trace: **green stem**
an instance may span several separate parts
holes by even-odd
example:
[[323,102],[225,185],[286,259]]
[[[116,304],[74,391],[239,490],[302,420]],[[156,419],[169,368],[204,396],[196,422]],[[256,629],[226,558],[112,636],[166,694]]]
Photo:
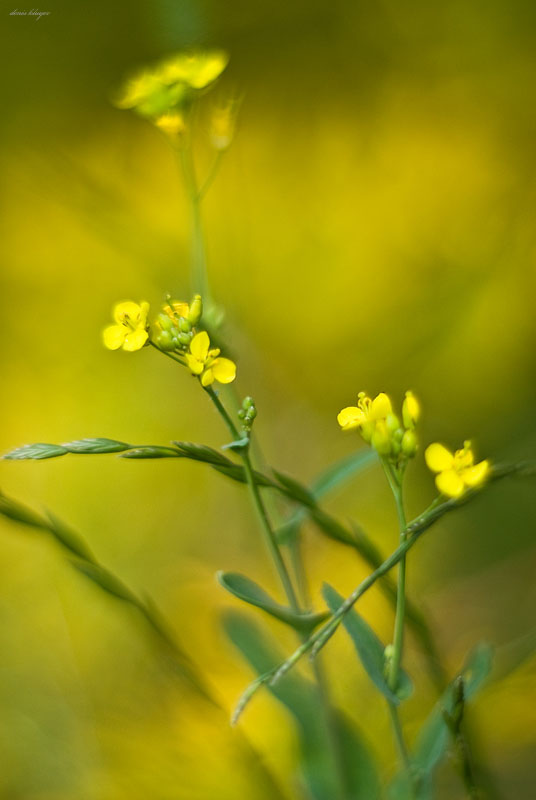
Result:
[[[240,452],[246,476],[248,488],[264,534],[265,540],[290,606],[294,612],[298,613],[302,611],[300,603],[291,578],[283,557],[257,484],[249,453],[247,449]],[[313,669],[322,713],[331,750],[338,787],[338,797],[342,800],[346,797],[346,781],[336,726],[328,694],[326,680],[320,663],[315,662]],[[232,436],[238,439],[240,435],[218,395],[211,387],[207,387],[206,391],[229,430]],[[304,570],[299,553],[294,553],[296,571],[301,574]]]
[[202,191],[198,189],[194,165],[191,143],[185,141],[179,149],[179,153],[186,191],[190,206],[192,234],[192,255],[191,282],[194,293],[199,293],[203,298],[207,308],[210,304],[210,293],[208,284],[206,258],[201,215],[201,201],[208,187],[205,182]]

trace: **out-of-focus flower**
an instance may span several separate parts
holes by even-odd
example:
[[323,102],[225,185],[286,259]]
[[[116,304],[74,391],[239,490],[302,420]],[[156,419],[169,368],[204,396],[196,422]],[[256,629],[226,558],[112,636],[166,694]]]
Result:
[[224,151],[230,146],[234,137],[236,122],[240,101],[237,97],[232,97],[222,104],[215,107],[213,110],[210,122],[210,141],[214,149],[218,151]]
[[453,453],[440,443],[433,443],[425,450],[425,458],[427,465],[431,471],[436,473],[435,482],[438,489],[441,493],[453,498],[461,496],[466,489],[475,488],[484,483],[489,474],[490,466],[489,461],[485,460],[474,465],[474,455],[470,441],[465,441],[463,448],[458,450]]
[[192,373],[200,378],[201,384],[205,387],[211,385],[215,380],[224,384],[230,383],[236,378],[236,365],[229,359],[220,357],[220,348],[210,349],[210,340],[206,331],[202,331],[194,336],[190,343],[189,352],[185,355],[188,367]]
[[142,348],[148,340],[147,317],[149,306],[148,302],[143,302],[139,305],[131,301],[126,301],[117,304],[113,310],[113,316],[116,324],[106,327],[103,332],[104,345],[110,350],[123,349],[130,352],[136,351]]
[[[143,116],[155,121],[168,119],[169,114],[187,106],[199,92],[207,88],[217,79],[228,63],[228,55],[224,52],[219,50],[179,53],[163,61],[154,68],[144,70],[127,81],[115,102],[116,106],[123,109],[133,109]],[[177,118],[174,118],[174,126],[177,126]]]
[[183,115],[179,111],[169,112],[159,117],[155,120],[155,125],[173,139],[186,130],[186,123]]

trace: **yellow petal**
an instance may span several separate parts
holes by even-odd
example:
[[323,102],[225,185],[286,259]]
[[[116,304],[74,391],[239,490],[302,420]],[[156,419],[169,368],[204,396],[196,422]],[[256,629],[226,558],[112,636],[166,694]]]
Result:
[[403,404],[403,419],[405,427],[408,428],[412,427],[418,421],[420,414],[420,405],[416,397],[411,391],[407,391],[405,397]]
[[206,387],[207,386],[212,384],[214,380],[214,377],[213,370],[210,368],[204,371],[201,377],[201,384]]
[[189,354],[185,354],[186,361],[189,368],[191,372],[195,375],[199,375],[203,372],[204,366],[204,362],[200,361],[193,356]]
[[126,327],[122,325],[112,325],[103,330],[103,340],[105,347],[111,350],[119,349],[122,346],[128,331]]
[[351,430],[360,426],[366,419],[364,412],[359,407],[346,407],[338,414],[337,421],[343,430]]
[[490,466],[489,462],[486,460],[477,464],[462,471],[461,476],[466,486],[471,487],[475,487],[483,483],[486,479],[488,475]]
[[149,302],[143,301],[140,305],[140,313],[139,324],[145,329],[148,314],[150,307]]
[[236,365],[230,359],[224,358],[217,358],[213,364],[211,370],[213,373],[215,379],[219,382],[225,384],[231,383],[236,378]]
[[470,442],[466,442],[463,449],[457,450],[454,454],[454,464],[456,469],[461,470],[469,468],[473,466],[474,462],[474,456],[470,446]]
[[135,324],[140,316],[141,310],[139,305],[131,301],[127,301],[116,304],[114,308],[113,315],[115,322],[119,324],[125,324],[127,318]]
[[124,340],[123,347],[125,351],[133,352],[142,348],[145,344],[148,338],[148,334],[146,330],[139,328],[137,330],[128,332]]
[[190,353],[197,359],[202,362],[206,361],[210,344],[208,333],[206,331],[202,331],[194,336],[190,343]]
[[437,475],[435,481],[437,487],[441,493],[453,498],[460,496],[464,490],[464,482],[458,473],[453,469],[448,469]]
[[392,407],[390,399],[385,393],[379,393],[372,402],[369,414],[369,420],[374,421],[381,419],[385,419],[392,411]]
[[444,446],[438,443],[432,443],[426,450],[424,454],[426,463],[430,470],[437,472],[442,472],[451,469],[454,462],[454,458],[451,452]]

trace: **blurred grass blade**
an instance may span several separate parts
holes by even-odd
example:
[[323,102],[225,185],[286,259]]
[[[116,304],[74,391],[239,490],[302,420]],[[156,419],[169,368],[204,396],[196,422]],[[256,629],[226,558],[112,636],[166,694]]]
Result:
[[182,453],[191,459],[212,464],[216,464],[224,466],[233,465],[235,464],[220,452],[208,446],[190,442],[174,441],[173,443],[178,449]]
[[127,588],[124,583],[105,568],[98,564],[85,561],[80,561],[72,559],[71,562],[72,566],[109,594],[138,606],[138,600],[131,590]]
[[[391,691],[384,675],[384,646],[368,623],[353,609],[343,617],[343,625],[351,638],[362,664],[370,679],[383,695],[391,702],[398,705],[402,699],[406,699],[408,690],[411,694],[412,682],[404,671],[400,670],[401,679],[400,684],[401,693]],[[324,584],[322,594],[331,612],[335,613],[344,601],[345,598],[340,595],[328,584]]]
[[311,507],[315,505],[315,500],[309,489],[295,479],[280,472],[272,468],[272,472],[278,481],[287,491],[288,495],[304,506]]
[[353,453],[337,462],[318,475],[316,479],[311,483],[310,489],[315,499],[319,499],[334,489],[340,486],[360,472],[377,462],[377,457],[375,451],[371,448],[366,448]]
[[82,538],[72,530],[52,512],[46,511],[47,515],[50,521],[51,525],[50,531],[58,541],[62,545],[69,550],[76,556],[89,562],[95,562],[95,559],[88,546]]
[[236,597],[247,603],[263,610],[272,616],[288,625],[301,633],[308,634],[328,617],[328,612],[313,614],[309,613],[299,614],[273,600],[260,586],[250,579],[238,573],[230,573],[218,572],[217,577],[220,584],[228,591]]
[[[311,800],[333,800],[341,796],[334,774],[328,732],[319,709],[317,690],[313,683],[297,674],[286,675],[277,685],[267,687],[276,698],[293,716],[297,726],[301,756],[301,767],[304,782]],[[333,717],[334,726],[340,747],[341,763],[345,780],[345,799],[350,800],[378,800],[380,793],[379,781],[374,761],[359,733],[342,713],[334,712]],[[264,674],[280,662],[282,654],[278,646],[256,625],[241,613],[227,612],[223,618],[224,631],[258,675]]]
[[[452,681],[432,711],[421,730],[415,746],[415,764],[422,774],[430,777],[433,771],[442,758],[447,748],[449,740],[449,730],[444,718],[444,712],[452,714],[455,700],[454,685],[455,681]],[[460,674],[464,680],[466,701],[473,697],[490,673],[492,666],[492,647],[482,642],[474,648],[468,656]]]
[[526,634],[497,648],[493,673],[493,680],[501,680],[515,670],[536,653],[536,627]]

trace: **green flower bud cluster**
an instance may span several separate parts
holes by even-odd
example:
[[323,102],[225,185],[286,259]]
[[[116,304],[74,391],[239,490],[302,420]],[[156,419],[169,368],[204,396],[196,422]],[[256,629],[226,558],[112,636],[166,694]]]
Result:
[[195,333],[194,329],[201,319],[203,309],[200,295],[195,295],[190,304],[184,302],[174,301],[170,298],[157,318],[152,329],[154,344],[160,349],[168,352],[173,351],[187,352]]
[[249,433],[252,428],[254,420],[257,415],[257,410],[253,398],[248,396],[243,399],[242,405],[238,412],[238,416],[242,423],[242,428],[245,433]]

